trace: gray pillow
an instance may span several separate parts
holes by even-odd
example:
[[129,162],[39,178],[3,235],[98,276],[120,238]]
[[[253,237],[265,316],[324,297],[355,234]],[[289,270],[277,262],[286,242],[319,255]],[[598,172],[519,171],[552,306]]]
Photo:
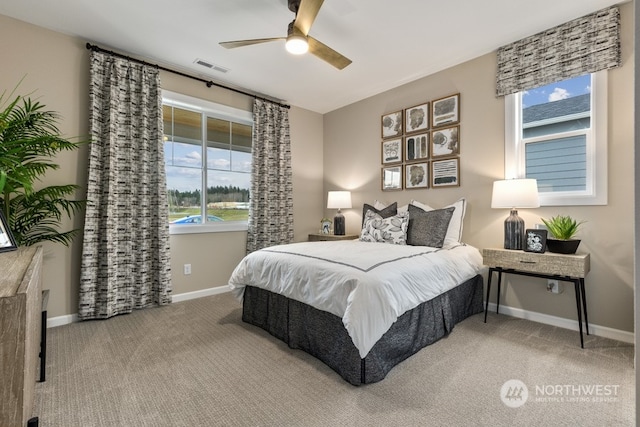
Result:
[[379,210],[373,206],[365,203],[363,206],[362,219],[362,225],[364,226],[365,219],[366,215],[369,210],[379,215],[383,218],[388,218],[397,215],[397,201],[387,206],[383,209]]
[[451,207],[437,210],[426,211],[411,204],[408,205],[409,216],[409,222],[407,232],[407,244],[417,246],[426,246],[438,248],[442,248],[451,218],[455,208]]

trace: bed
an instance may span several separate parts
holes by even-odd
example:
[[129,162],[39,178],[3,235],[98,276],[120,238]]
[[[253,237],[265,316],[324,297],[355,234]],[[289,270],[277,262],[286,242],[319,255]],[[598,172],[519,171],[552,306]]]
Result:
[[478,274],[482,266],[482,259],[478,250],[472,246],[457,242],[438,247],[383,243],[355,240],[347,241],[304,242],[265,248],[247,255],[233,271],[229,284],[233,293],[243,304],[242,320],[262,328],[294,349],[301,349],[319,359],[354,386],[381,381],[393,367],[426,346],[449,334],[456,323],[482,311],[482,277]]

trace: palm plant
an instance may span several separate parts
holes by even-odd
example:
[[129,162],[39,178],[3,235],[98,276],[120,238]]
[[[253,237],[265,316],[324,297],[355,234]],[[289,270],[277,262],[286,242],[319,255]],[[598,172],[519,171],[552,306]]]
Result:
[[19,246],[28,246],[45,241],[57,242],[68,246],[79,230],[59,231],[57,226],[64,215],[71,217],[84,207],[84,201],[65,199],[78,189],[77,184],[48,186],[36,190],[34,184],[42,178],[48,171],[58,169],[60,166],[50,161],[58,152],[77,149],[81,143],[69,141],[62,138],[57,126],[59,115],[55,112],[45,110],[45,106],[26,97],[20,96],[13,97],[13,92],[6,97],[4,91],[0,96],[0,207]]

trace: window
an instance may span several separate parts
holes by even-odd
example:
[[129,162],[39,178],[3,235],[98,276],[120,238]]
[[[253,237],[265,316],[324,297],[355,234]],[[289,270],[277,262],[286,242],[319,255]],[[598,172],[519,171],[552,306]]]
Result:
[[606,108],[607,96],[606,70],[577,77],[506,96],[505,101],[505,178],[537,178],[541,205],[605,205],[607,201],[607,112]]
[[170,229],[172,234],[200,232],[247,230],[250,189],[252,134],[252,113],[169,92],[163,91],[163,113],[165,148],[165,166],[169,206]]

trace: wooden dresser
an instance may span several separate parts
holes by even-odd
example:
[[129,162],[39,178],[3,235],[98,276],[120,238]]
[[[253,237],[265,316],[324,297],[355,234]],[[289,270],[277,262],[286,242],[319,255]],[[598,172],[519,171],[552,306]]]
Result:
[[24,427],[32,416],[35,388],[39,359],[41,328],[41,310],[42,288],[41,278],[42,260],[42,247],[29,247],[10,252],[0,252],[0,427]]

